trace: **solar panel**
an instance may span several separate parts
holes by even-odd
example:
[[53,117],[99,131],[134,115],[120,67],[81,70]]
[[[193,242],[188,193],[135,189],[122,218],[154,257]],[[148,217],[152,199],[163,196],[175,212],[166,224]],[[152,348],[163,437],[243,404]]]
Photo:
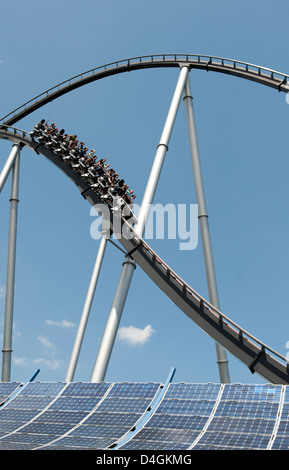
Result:
[[158,390],[160,385],[159,383],[128,383],[115,383],[112,388],[109,394],[109,397],[122,397],[129,398],[133,397],[142,398],[152,398]]
[[21,396],[42,396],[46,397],[48,396],[52,397],[56,397],[63,389],[65,385],[64,383],[60,382],[30,382],[25,386],[21,392]]
[[47,409],[46,411],[37,416],[34,420],[34,422],[62,424],[60,423],[69,423],[73,426],[77,425],[80,422],[88,415],[88,412],[82,411],[72,411],[74,412],[65,411],[53,410]]
[[112,384],[104,382],[100,383],[90,383],[78,382],[74,382],[68,384],[68,385],[63,392],[61,396],[63,397],[68,396],[77,396],[86,397],[84,396],[102,397],[107,390],[108,390],[111,385]]
[[217,399],[218,394],[220,390],[220,384],[215,384],[211,383],[207,384],[199,384],[177,383],[171,383],[166,393],[166,398],[192,399],[196,398],[197,399],[201,397],[202,399],[215,400]]
[[[16,443],[15,431],[21,428],[38,415],[54,400],[56,396],[63,388],[65,384],[61,383],[31,382],[24,386],[16,396],[6,403],[4,407],[0,409],[0,422],[1,428],[0,445],[0,449],[7,448],[7,441]],[[17,442],[21,442],[20,441],[17,435]]]
[[[104,449],[111,445],[128,431],[137,421],[146,410],[159,388],[160,384],[152,383],[117,383],[104,389],[102,384],[90,384],[90,387],[84,387],[84,389],[89,390],[90,397],[95,394],[96,389],[102,389],[102,394],[104,391],[108,392],[104,399],[94,408],[96,409],[83,419],[82,423],[72,430],[65,436],[50,444],[49,448],[60,448],[64,449],[77,448],[93,448]],[[64,390],[67,395],[72,389],[75,394],[79,394],[78,387],[71,384],[70,390]],[[60,404],[59,398],[53,406]],[[81,410],[85,405],[85,401],[81,400],[83,404]]]
[[10,405],[16,407],[22,410],[33,407],[37,407],[39,411],[36,415],[31,417],[32,421],[22,427],[16,432],[0,439],[0,449],[1,447],[1,442],[21,443],[28,443],[30,449],[32,444],[34,447],[42,446],[51,442],[67,433],[83,420],[93,409],[101,399],[101,395],[109,388],[109,384],[94,384],[73,383],[69,384],[59,383],[32,383],[26,388],[25,392],[16,402],[12,401]]
[[222,395],[215,412],[203,435],[197,441],[192,449],[245,449],[266,449],[271,437],[275,425],[281,397],[282,386],[267,384],[263,385],[231,384],[225,386]]
[[210,415],[215,404],[220,388],[220,384],[170,384],[166,393],[156,410],[145,426],[129,441],[119,448],[124,449],[180,449],[178,450],[188,449],[191,444],[199,435]]
[[4,382],[0,383],[0,406],[9,398],[11,394],[17,390],[21,384],[20,382]]
[[71,436],[86,437],[102,437],[110,438],[110,441],[116,439],[126,433],[128,429],[128,427],[124,425],[123,426],[117,425],[119,426],[113,425],[115,426],[108,425],[96,426],[83,424],[79,426],[70,433]]
[[97,410],[93,413],[85,420],[85,425],[103,426],[107,425],[112,426],[118,425],[120,423],[125,426],[130,426],[134,423],[140,418],[141,414],[139,413],[135,413],[117,412],[113,413],[109,412],[100,412]]
[[285,450],[289,449],[289,387],[287,386],[284,391],[284,395],[283,406],[281,411],[280,420],[278,424],[272,447],[273,450],[283,449]]
[[268,436],[251,435],[240,433],[226,433],[206,432],[202,440],[197,443],[193,448],[195,450],[199,450],[216,449],[218,448],[223,450],[230,449],[266,449],[268,442]]
[[[179,450],[194,449],[198,450],[221,449],[289,449],[289,386],[266,384],[262,385],[232,384],[170,384],[156,409],[151,408],[154,398],[160,390],[160,384],[150,383],[86,383],[34,382],[20,388],[20,393],[0,408],[0,450],[27,450],[34,449],[57,450],[109,449],[120,443],[120,450]],[[18,383],[0,383],[0,395],[6,398],[18,388]],[[120,440],[125,436],[129,436],[127,441]]]
[[[72,447],[83,449],[101,449],[106,447],[111,443],[111,439],[98,438],[73,436],[69,435],[62,438],[56,442],[56,446],[60,446],[64,449],[69,449]],[[49,446],[53,449],[53,444]]]
[[75,396],[73,397],[59,397],[55,402],[50,405],[50,410],[75,411],[86,411],[90,412],[100,401],[101,397],[89,397],[85,396],[83,397]]
[[25,444],[9,442],[4,442],[0,441],[0,450],[11,450],[15,451],[20,450],[31,450],[34,448],[34,444],[29,444],[25,443]]
[[279,403],[282,389],[282,387],[270,384],[257,385],[245,384],[231,384],[225,387],[222,396],[222,400],[254,401],[262,402],[262,401],[266,402],[270,401],[271,402]]

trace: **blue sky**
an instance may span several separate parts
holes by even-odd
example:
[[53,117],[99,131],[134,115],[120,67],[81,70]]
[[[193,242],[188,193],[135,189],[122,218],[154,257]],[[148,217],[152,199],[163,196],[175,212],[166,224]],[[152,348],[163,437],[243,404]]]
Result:
[[[191,71],[190,76],[221,308],[224,313],[258,338],[285,356],[289,339],[287,302],[289,253],[288,186],[288,145],[289,107],[284,94],[252,82],[211,72]],[[43,91],[72,76],[110,62],[142,55],[165,53],[185,53],[221,56],[253,63],[288,74],[288,1],[280,0],[277,7],[270,1],[253,0],[151,1],[112,0],[54,1],[17,0],[2,5],[0,36],[1,117]],[[14,318],[12,380],[26,380],[40,367],[39,380],[64,380],[99,243],[90,236],[91,223],[90,206],[79,194],[78,190],[49,162],[25,149],[21,153],[21,173]],[[107,78],[66,95],[19,122],[17,126],[29,131],[38,120],[44,117],[76,134],[110,163],[134,190],[140,203],[178,77],[178,69],[140,71]],[[218,382],[215,343],[167,299],[141,270],[136,268],[120,326],[123,334],[117,338],[106,377],[107,381],[163,381],[172,367],[176,368],[175,380],[189,382]],[[107,250],[74,380],[89,381],[121,270],[124,255],[110,244]],[[163,204],[196,204],[184,107],[182,102],[174,129],[155,200]],[[179,240],[151,240],[150,244],[160,256],[198,292],[208,298],[201,243],[193,251],[179,251]],[[0,197],[1,226],[0,235],[0,321],[3,328],[10,185],[9,180]],[[252,375],[245,366],[228,354],[231,382],[264,382],[256,375]],[[0,158],[1,169],[10,151],[11,144],[2,140]],[[142,342],[129,343],[128,331],[141,334]]]

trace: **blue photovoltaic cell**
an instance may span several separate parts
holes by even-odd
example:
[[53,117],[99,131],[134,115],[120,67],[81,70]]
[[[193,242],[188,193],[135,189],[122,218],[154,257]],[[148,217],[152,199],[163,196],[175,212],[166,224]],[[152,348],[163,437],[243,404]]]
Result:
[[196,399],[192,400],[186,399],[188,400],[171,399],[169,400],[165,398],[162,402],[157,411],[157,413],[164,413],[172,415],[203,415],[210,415],[213,406],[215,402],[212,401],[202,400],[201,399],[197,400]]
[[11,441],[12,437],[15,442],[21,441],[21,436],[16,433],[8,434],[21,428],[24,429],[27,422],[34,419],[38,415],[54,400],[56,395],[63,389],[64,384],[58,383],[28,383],[14,398],[7,402],[4,408],[0,410],[0,421],[1,431],[0,442]]
[[204,417],[200,416],[180,416],[165,414],[162,415],[158,413],[153,415],[148,424],[150,428],[158,428],[178,429],[195,430],[200,432],[204,427],[208,420],[207,416]]
[[230,416],[232,417],[239,416],[251,418],[275,419],[278,409],[278,403],[252,402],[247,401],[247,402],[226,401],[222,401],[219,405],[216,411],[216,416]]
[[60,436],[66,433],[71,429],[72,425],[69,423],[43,423],[34,421],[24,426],[26,427],[22,428],[20,432],[24,433],[35,434],[47,434]]
[[146,410],[159,388],[159,384],[145,383],[116,383],[110,388],[109,392],[103,401],[96,408],[83,423],[71,431],[68,435],[63,438],[59,439],[54,443],[49,447],[57,446],[59,448],[83,447],[103,449],[112,444],[125,434],[137,421]]
[[14,421],[8,422],[10,421],[4,421],[0,423],[0,439],[5,436],[9,433],[14,431],[20,427],[26,425],[26,421],[20,422],[22,421],[18,421],[16,424]]
[[141,414],[139,413],[125,413],[117,412],[113,413],[107,412],[102,412],[96,411],[89,416],[85,421],[85,425],[103,426],[107,425],[112,426],[119,425],[119,423],[125,426],[130,426],[134,423],[140,418]]
[[31,420],[35,415],[35,410],[21,410],[8,408],[4,408],[0,410],[0,424],[1,424],[8,421],[21,421],[26,422]]
[[160,384],[154,383],[118,383],[113,385],[113,386],[109,393],[109,397],[121,397],[130,398],[134,397],[143,398],[152,398],[159,389]]
[[187,449],[198,436],[205,425],[211,413],[214,406],[220,389],[220,385],[208,384],[210,385],[196,384],[171,384],[163,399],[153,415],[148,421],[146,425],[129,441],[120,448],[123,449],[143,449],[147,450],[154,449]]
[[[64,437],[60,440],[55,442],[55,445],[58,446],[69,449],[72,447],[74,447],[82,449],[99,449],[107,447],[110,444],[111,440],[109,439],[96,438],[82,437],[78,437],[69,435],[69,436]],[[53,448],[53,444],[49,444],[52,446]]]
[[77,382],[75,383],[69,383],[63,392],[61,396],[64,397],[69,396],[73,397],[74,396],[79,396],[83,397],[87,396],[98,397],[102,397],[107,391],[111,384],[107,383],[89,383]]
[[281,413],[279,425],[277,430],[277,434],[273,442],[272,449],[275,450],[281,449],[288,450],[289,448],[289,387],[285,387],[284,401]]
[[34,444],[30,444],[24,443],[26,444],[20,443],[22,444],[10,442],[4,442],[0,441],[0,450],[11,450],[15,451],[16,450],[31,450],[34,448]]
[[61,391],[64,388],[65,384],[60,382],[31,382],[26,385],[21,392],[21,396],[41,396],[48,397],[46,396],[54,397],[58,395]]
[[272,447],[272,450],[288,450],[289,448],[289,435],[287,432],[287,435],[279,434],[276,436]]
[[228,432],[226,433],[236,432],[250,434],[258,434],[271,435],[273,431],[275,423],[275,420],[246,418],[238,417],[233,418],[229,417],[215,417],[211,422],[208,427],[208,431],[221,432]]
[[220,389],[220,384],[193,384],[180,383],[176,384],[170,384],[168,389],[166,393],[166,398],[190,399],[199,398],[210,400],[216,400]]
[[225,450],[226,449],[266,449],[268,442],[268,437],[266,436],[250,435],[234,433],[216,433],[206,432],[203,438],[192,448],[195,450],[203,450],[217,448]]
[[98,406],[98,411],[105,412],[118,412],[139,413],[143,413],[150,404],[151,399],[142,399],[144,398],[138,399],[134,398],[130,399],[122,398],[107,398]]
[[77,424],[85,418],[88,414],[87,412],[79,411],[75,411],[71,412],[67,411],[51,410],[49,409],[35,418],[34,422],[51,423],[69,423],[75,425]]
[[[30,444],[37,444],[37,436],[39,436],[38,447],[50,443],[56,439],[58,439],[70,431],[86,417],[95,407],[110,385],[100,384],[94,384],[72,383],[66,387],[61,395],[55,398],[48,408],[37,416],[32,422],[21,428],[18,432],[13,435],[7,436],[6,441],[10,441],[22,443],[24,441]],[[47,384],[43,387],[38,387],[36,383],[36,387],[30,387],[29,394],[42,395],[43,393],[54,394],[58,394],[62,391],[63,385]]]
[[273,385],[269,384],[263,385],[252,385],[230,384],[229,386],[225,386],[222,396],[222,400],[254,401],[261,402],[269,402],[267,401],[278,403],[280,402],[282,387],[279,385]]
[[1,383],[0,384],[0,395],[9,395],[19,387],[21,383],[19,382],[3,382]]
[[18,444],[27,444],[30,446],[34,445],[33,446],[41,444],[45,444],[51,441],[53,436],[37,434],[20,433],[16,432],[11,434],[4,438],[0,441],[0,445],[10,443],[15,445]]
[[95,437],[110,438],[113,440],[117,439],[128,431],[128,426],[93,426],[84,424],[79,426],[70,433],[71,436],[86,437]]
[[9,398],[11,394],[19,388],[20,384],[19,382],[3,382],[5,383],[0,383],[0,412],[1,410],[1,405]]
[[34,396],[36,397],[28,396],[18,396],[6,404],[5,409],[34,410],[42,410],[50,404],[53,399],[52,397],[48,397],[40,396],[42,397]]
[[90,411],[100,402],[100,397],[80,397],[60,397],[51,405],[49,409],[53,410],[74,411]]
[[270,441],[275,424],[281,396],[282,387],[268,384],[264,385],[239,385],[234,384],[225,386],[220,402],[211,421],[204,434],[193,448],[196,449],[216,448],[257,449],[266,449]]

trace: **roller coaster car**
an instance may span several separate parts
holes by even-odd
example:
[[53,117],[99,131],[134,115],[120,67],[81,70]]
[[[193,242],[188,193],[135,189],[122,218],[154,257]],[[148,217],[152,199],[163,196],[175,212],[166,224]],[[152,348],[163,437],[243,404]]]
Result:
[[113,203],[111,208],[112,212],[119,212],[125,220],[129,220],[132,225],[136,225],[138,222],[131,208],[121,197],[117,196],[113,196],[110,191],[107,191],[111,194]]

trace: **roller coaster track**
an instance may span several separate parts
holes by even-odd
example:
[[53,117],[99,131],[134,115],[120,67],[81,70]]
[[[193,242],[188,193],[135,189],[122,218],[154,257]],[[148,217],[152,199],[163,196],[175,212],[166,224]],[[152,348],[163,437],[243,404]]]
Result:
[[[21,146],[26,146],[49,159],[65,173],[76,185],[83,196],[94,206],[103,203],[96,192],[68,165],[58,156],[44,146],[35,141],[24,131],[10,127],[28,115],[50,102],[76,89],[100,79],[121,73],[144,69],[170,67],[196,69],[223,73],[253,81],[275,89],[280,92],[289,93],[289,76],[279,72],[252,64],[235,60],[212,56],[185,54],[162,54],[137,57],[111,63],[92,69],[60,83],[33,98],[0,119],[0,138],[9,140]],[[130,237],[122,236],[119,240],[126,251],[170,299],[200,327],[214,339],[249,367],[252,373],[256,372],[272,383],[289,384],[288,364],[285,357],[270,348],[240,327],[212,305],[195,291],[184,281],[151,249],[149,245],[135,233],[133,228],[122,216],[120,221],[123,228],[130,233]]]
[[178,67],[186,66],[190,69],[198,69],[223,73],[253,81],[273,88],[281,92],[289,93],[289,76],[280,72],[256,65],[240,61],[219,57],[202,55],[182,54],[163,54],[161,55],[152,55],[132,58],[110,63],[90,70],[82,73],[62,82],[38,95],[25,103],[0,119],[0,124],[5,124],[11,126],[37,109],[67,93],[80,87],[100,79],[120,73],[129,72],[142,69],[170,67]]
[[[203,330],[217,342],[247,365],[252,373],[256,372],[270,382],[281,384],[289,384],[289,373],[286,358],[263,343],[239,326],[212,305],[185,282],[158,256],[146,242],[135,233],[133,227],[119,214],[122,231],[119,241],[127,253],[143,270],[162,291],[191,319]],[[103,203],[99,196],[81,176],[59,156],[38,142],[30,138],[29,134],[22,130],[3,125],[0,131],[0,138],[9,140],[21,147],[25,146],[46,157],[68,176],[74,183],[83,196],[91,205],[96,206]]]

